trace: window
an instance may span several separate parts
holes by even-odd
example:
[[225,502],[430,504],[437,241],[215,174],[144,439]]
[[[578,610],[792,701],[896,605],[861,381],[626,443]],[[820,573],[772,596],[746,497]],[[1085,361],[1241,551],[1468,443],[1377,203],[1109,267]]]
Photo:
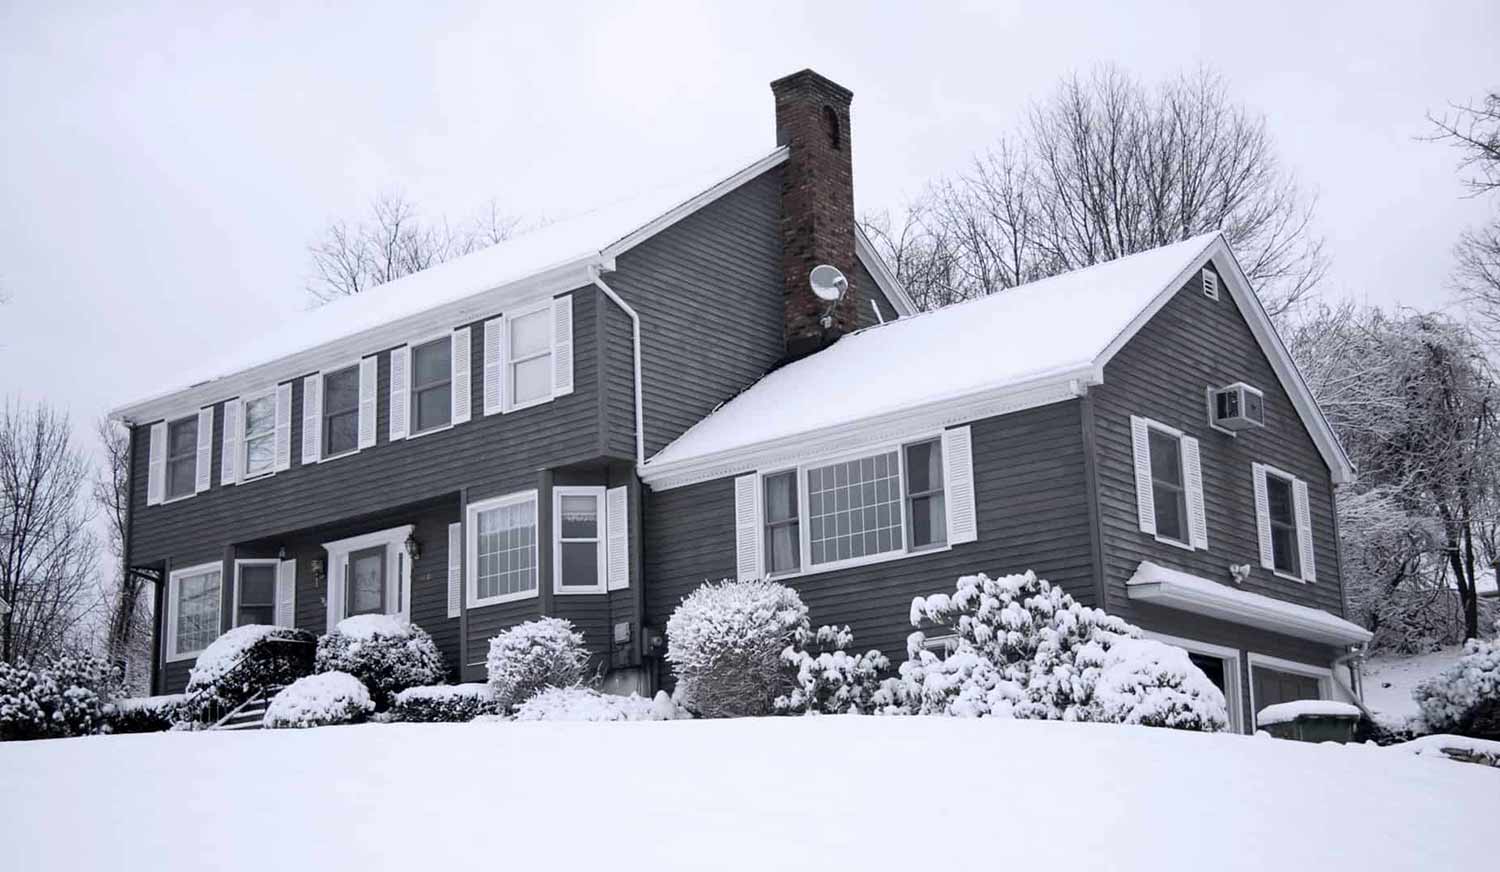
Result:
[[555,575],[557,593],[595,593],[605,591],[604,568],[605,564],[603,518],[602,507],[605,489],[601,487],[559,487],[554,489]]
[[1180,438],[1152,427],[1149,432],[1150,450],[1151,484],[1155,507],[1155,519],[1157,536],[1185,544],[1188,540],[1186,524],[1187,510],[1180,449]]
[[168,424],[168,446],[166,462],[166,484],[165,499],[171,499],[192,495],[195,491],[198,431],[198,416],[194,415]]
[[469,605],[483,605],[534,596],[537,590],[537,493],[529,492],[470,504],[467,515]]
[[940,440],[934,440],[905,446],[907,492],[906,517],[913,549],[921,549],[943,544],[946,540],[946,515],[943,487],[943,466]]
[[358,446],[360,367],[356,365],[324,375],[322,405],[322,457],[328,458],[355,450]]
[[546,307],[508,319],[508,358],[506,366],[511,407],[521,406],[547,399],[551,397],[552,367],[551,304]]
[[894,450],[876,455],[810,468],[806,472],[809,526],[809,563],[815,565],[854,560],[904,549],[903,518],[899,452]]
[[449,335],[412,348],[412,376],[411,399],[413,434],[450,425],[452,412],[451,389],[452,370],[451,365],[452,341]]
[[268,392],[257,397],[247,399],[244,403],[244,477],[248,478],[272,472],[275,460],[275,440],[276,402],[274,392]]
[[168,642],[170,650],[168,659],[180,659],[194,655],[206,648],[220,635],[221,607],[221,569],[217,563],[172,572],[170,578],[169,623]]
[[378,546],[350,552],[345,569],[345,616],[386,613],[385,602],[386,584],[387,547]]
[[1293,576],[1300,576],[1299,555],[1299,541],[1292,480],[1268,471],[1265,476],[1267,501],[1271,538],[1271,548],[1274,570]]
[[237,584],[234,627],[252,624],[275,625],[275,602],[278,560],[257,561],[241,561],[236,563]]
[[764,480],[765,552],[765,571],[772,575],[797,571],[800,567],[800,526],[798,518],[797,475],[793,469],[766,476]]

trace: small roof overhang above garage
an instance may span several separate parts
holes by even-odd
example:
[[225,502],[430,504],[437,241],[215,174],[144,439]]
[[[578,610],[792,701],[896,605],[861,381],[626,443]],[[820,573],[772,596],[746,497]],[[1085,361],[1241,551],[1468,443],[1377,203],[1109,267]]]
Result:
[[1368,643],[1373,634],[1358,625],[1327,612],[1239,589],[1144,560],[1127,583],[1128,597],[1132,600],[1175,609],[1321,643],[1340,645]]

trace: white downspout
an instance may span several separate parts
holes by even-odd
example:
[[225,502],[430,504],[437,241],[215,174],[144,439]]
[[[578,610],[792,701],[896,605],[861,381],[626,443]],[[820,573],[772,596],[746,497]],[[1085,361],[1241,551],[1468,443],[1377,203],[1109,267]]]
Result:
[[600,266],[592,265],[588,269],[591,282],[628,315],[632,324],[633,366],[636,460],[638,469],[645,463],[643,398],[640,327],[640,319],[636,312],[602,280]]

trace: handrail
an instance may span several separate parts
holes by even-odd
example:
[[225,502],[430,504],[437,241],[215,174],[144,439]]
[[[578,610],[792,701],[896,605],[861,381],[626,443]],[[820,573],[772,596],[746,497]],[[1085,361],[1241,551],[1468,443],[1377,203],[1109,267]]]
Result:
[[[221,673],[220,680],[202,688],[188,697],[183,706],[188,710],[197,712],[200,699],[213,692],[217,691],[223,678],[230,675],[245,662],[261,643],[292,646],[315,645],[313,641],[304,639],[279,638],[259,640],[248,648]],[[199,723],[204,723],[206,719],[213,721],[210,726],[217,726],[222,719],[218,718],[205,718],[200,715],[194,718]],[[257,697],[263,691],[256,691],[250,699]],[[212,706],[217,715],[217,703]]]

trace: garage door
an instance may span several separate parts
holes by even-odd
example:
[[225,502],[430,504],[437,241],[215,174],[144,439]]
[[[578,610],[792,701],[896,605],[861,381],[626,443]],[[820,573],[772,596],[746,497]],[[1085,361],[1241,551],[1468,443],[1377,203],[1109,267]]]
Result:
[[1300,700],[1315,700],[1321,698],[1319,679],[1313,677],[1261,667],[1255,667],[1252,672],[1255,707],[1257,711],[1274,704]]

